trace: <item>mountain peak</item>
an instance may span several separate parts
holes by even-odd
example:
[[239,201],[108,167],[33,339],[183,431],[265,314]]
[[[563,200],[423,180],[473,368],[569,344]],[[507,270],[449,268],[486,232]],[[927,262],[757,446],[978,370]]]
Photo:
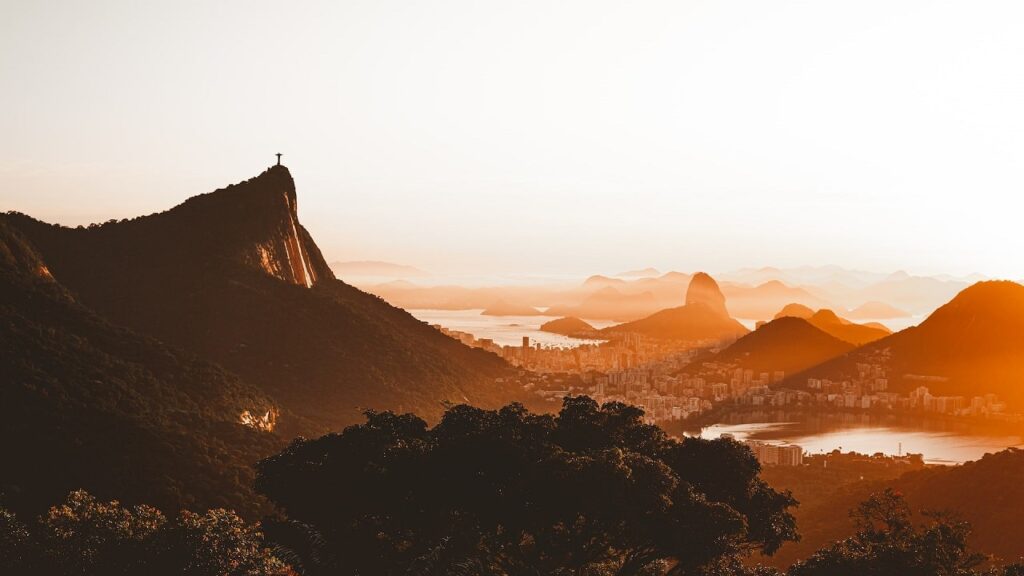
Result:
[[814,321],[832,324],[842,324],[846,323],[831,309],[821,309],[814,313],[812,317]]
[[[256,272],[293,285],[312,287],[322,282],[334,280],[334,276],[312,238],[298,220],[295,182],[285,166],[275,166],[248,180],[193,197],[166,211],[139,217],[73,229],[44,223],[22,214],[3,214],[0,218],[27,238],[45,259],[48,270],[60,283],[75,283],[77,279],[89,277],[118,278],[124,270],[134,270],[135,282],[158,277],[168,271],[193,272],[187,275],[196,287],[207,286],[210,273],[228,277],[240,272]],[[120,291],[122,287],[111,285],[96,290]],[[96,258],[96,254],[105,254],[106,258]]]
[[592,275],[584,281],[583,285],[588,287],[597,286],[624,285],[625,281],[619,278],[613,278],[602,275]]
[[703,272],[697,272],[692,278],[689,285],[686,296],[686,305],[690,305],[699,304],[707,307],[723,316],[729,316],[725,304],[725,298],[717,282],[709,275]]
[[[923,375],[941,377],[927,385],[933,394],[970,396],[993,393],[1016,409],[1024,405],[1024,389],[1020,385],[1020,374],[1024,372],[1024,286],[1011,281],[984,281],[967,287],[917,326],[901,331],[866,347],[863,353],[815,369],[809,376],[837,379],[854,372],[856,362],[863,362],[869,353],[884,349],[888,353],[887,369],[893,388],[902,392],[920,385],[920,381],[909,379],[905,375]],[[847,325],[844,329],[856,328],[870,330],[867,326]]]
[[1001,324],[1009,319],[1013,322],[1024,320],[1024,286],[1015,282],[1002,280],[978,282],[962,290],[950,302],[936,310],[925,322],[931,324],[940,324],[953,317],[985,318]]
[[783,316],[767,323],[741,338],[720,353],[716,358],[727,362],[737,362],[744,367],[759,370],[779,370],[789,373],[798,372],[845,353],[853,349],[853,345],[829,334],[802,318]]
[[815,314],[814,310],[804,304],[796,303],[790,303],[783,307],[773,318],[777,319],[785,317],[793,317],[806,319],[811,317]]
[[205,235],[212,244],[210,248],[233,260],[240,261],[247,266],[289,283],[309,287],[334,277],[312,238],[298,220],[296,187],[290,171],[284,165],[275,165],[253,178],[212,192],[194,197],[164,214],[169,217],[175,215],[183,221],[178,229]]
[[950,303],[969,301],[979,301],[983,302],[987,299],[993,297],[1002,297],[1016,299],[1020,299],[1024,293],[1024,286],[1016,282],[1008,280],[987,280],[977,282],[964,289],[953,298]]

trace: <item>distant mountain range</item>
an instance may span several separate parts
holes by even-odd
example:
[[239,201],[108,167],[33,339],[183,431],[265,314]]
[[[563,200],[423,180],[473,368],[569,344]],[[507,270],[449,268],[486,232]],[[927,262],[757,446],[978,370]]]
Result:
[[573,305],[562,304],[553,306],[547,309],[546,314],[552,316],[573,316],[594,319],[609,319],[617,321],[626,321],[645,316],[659,310],[658,300],[652,292],[648,291],[631,294],[624,293],[612,285],[606,285],[585,296],[581,303]]
[[[919,325],[893,334],[881,326],[853,323],[826,309],[816,311],[799,304],[788,304],[774,319],[715,354],[700,357],[690,368],[695,369],[705,361],[727,362],[761,371],[784,370],[789,377],[781,386],[804,387],[808,378],[825,378],[839,381],[851,379],[859,373],[858,364],[883,364],[886,370],[891,390],[905,393],[919,386],[927,386],[933,395],[957,395],[967,397],[994,393],[1017,409],[1024,406],[1024,286],[1010,281],[985,281],[970,286],[937,310]],[[655,324],[667,332],[667,310],[645,320],[609,328],[607,332],[635,330],[638,325],[647,328],[646,333],[656,333]],[[700,325],[697,321],[684,322],[678,311],[674,323],[678,332]]]
[[[970,284],[965,278],[915,276],[904,273],[884,274],[862,272],[827,266],[790,269],[766,268],[728,273],[720,276],[720,287],[729,301],[729,310],[734,317],[752,320],[768,320],[783,306],[790,303],[799,303],[814,309],[831,309],[844,316],[858,320],[886,321],[926,314],[946,302]],[[640,319],[661,310],[680,306],[691,274],[673,271],[662,274],[653,268],[629,271],[614,276],[594,275],[575,285],[555,282],[518,286],[514,285],[474,287],[454,286],[421,286],[407,282],[360,283],[364,288],[396,305],[408,308],[464,309],[486,308],[500,299],[509,304],[550,310],[548,315],[623,322]]]
[[648,277],[656,277],[662,275],[656,268],[651,267],[640,269],[627,271],[616,274],[619,277],[635,278]]
[[744,336],[717,354],[705,358],[702,360],[734,364],[742,368],[751,369],[756,372],[773,371],[784,371],[788,374],[806,369],[853,350],[854,345],[835,337],[816,327],[803,318],[784,316],[767,323],[756,330]]
[[729,302],[730,311],[736,316],[741,318],[762,319],[770,318],[773,313],[788,303],[798,303],[817,308],[827,306],[828,302],[804,288],[788,285],[778,280],[772,280],[752,286],[743,284],[723,283],[722,289]]
[[[76,229],[47,224],[17,213],[1,215],[0,269],[3,273],[2,320],[13,328],[5,331],[0,372],[10,375],[2,389],[7,412],[27,416],[3,422],[7,444],[27,435],[40,436],[58,460],[8,447],[5,465],[26,472],[16,489],[34,493],[57,488],[36,477],[48,471],[100,494],[145,496],[146,501],[175,509],[188,501],[169,503],[170,494],[235,494],[234,506],[245,510],[249,484],[239,467],[296,434],[317,434],[359,421],[365,409],[396,409],[436,418],[447,400],[494,407],[515,398],[513,392],[494,380],[510,369],[500,358],[482,350],[469,348],[377,298],[337,280],[297,218],[295,185],[286,167],[275,167],[252,179],[190,200],[164,213]],[[241,424],[247,410],[251,420],[275,413],[278,434],[257,434]],[[76,447],[88,443],[88,456],[109,469],[78,473]],[[195,483],[212,486],[221,476],[230,476],[242,488],[206,491],[193,489]],[[126,459],[136,459],[129,473]],[[224,502],[202,501],[204,507]]]
[[908,317],[911,313],[882,302],[874,301],[870,301],[860,305],[847,313],[848,317],[854,319],[868,319],[881,320]]
[[892,333],[885,326],[856,324],[840,317],[833,310],[823,309],[815,311],[801,304],[789,304],[775,315],[776,319],[784,317],[794,317],[803,319],[817,328],[839,339],[858,346],[883,338]]
[[749,332],[744,326],[728,315],[725,298],[715,280],[705,273],[697,273],[691,279],[683,306],[662,310],[642,319],[613,326],[601,330],[602,335],[611,336],[631,333],[650,337],[683,341],[715,340],[719,341],[736,339]]
[[875,341],[794,377],[793,385],[801,385],[808,377],[842,379],[856,373],[856,363],[874,361],[888,354],[889,388],[905,391],[924,384],[936,395],[975,395],[993,392],[1018,407],[1024,405],[1024,388],[1021,384],[1024,371],[1024,286],[1010,281],[987,281],[975,284],[964,290],[918,325]]

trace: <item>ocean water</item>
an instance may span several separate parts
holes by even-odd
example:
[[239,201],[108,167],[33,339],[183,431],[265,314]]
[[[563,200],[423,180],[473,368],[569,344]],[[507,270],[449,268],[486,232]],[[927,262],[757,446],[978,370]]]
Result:
[[[521,346],[523,336],[529,336],[532,343],[536,343],[546,347],[571,347],[601,342],[597,340],[590,340],[571,338],[541,331],[539,327],[546,322],[557,319],[553,316],[487,316],[481,314],[482,309],[460,310],[411,309],[407,311],[418,319],[431,324],[437,324],[450,329],[472,334],[477,338],[488,338],[501,345]],[[597,329],[615,324],[614,322],[597,320],[585,320]]]
[[900,420],[846,415],[820,415],[801,421],[753,421],[741,423],[717,424],[703,429],[701,437],[715,438],[727,433],[739,440],[751,439],[786,445],[800,445],[807,454],[821,454],[837,449],[843,452],[856,452],[870,455],[878,452],[888,455],[915,453],[923,455],[926,462],[934,464],[956,464],[978,459],[987,453],[994,453],[1010,447],[1024,447],[1024,436],[1004,429],[979,427],[955,423]]

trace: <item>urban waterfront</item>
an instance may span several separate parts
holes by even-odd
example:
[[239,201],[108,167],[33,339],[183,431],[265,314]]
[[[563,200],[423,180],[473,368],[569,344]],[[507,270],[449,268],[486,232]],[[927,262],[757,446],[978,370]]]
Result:
[[980,430],[952,422],[923,419],[903,419],[859,414],[807,414],[776,412],[761,412],[750,414],[732,414],[725,422],[712,425],[703,429],[700,435],[706,438],[716,438],[726,433],[740,441],[758,441],[772,444],[800,446],[807,455],[827,453],[837,449],[843,452],[855,452],[868,455],[880,453],[890,456],[913,454],[922,454],[927,464],[956,464],[978,459],[987,453],[993,453],[1011,447],[1024,447],[1024,437],[1017,428],[995,426]]
[[[639,405],[647,411],[647,420],[664,425],[707,414],[702,437],[730,436],[749,445],[765,464],[799,464],[800,460],[783,456],[797,446],[806,457],[838,451],[891,456],[920,454],[928,464],[958,464],[1011,447],[1024,447],[1020,418],[1004,412],[1002,402],[993,395],[978,398],[934,397],[924,385],[906,395],[887,392],[887,375],[881,365],[869,362],[858,365],[859,374],[848,381],[808,380],[808,391],[770,390],[769,383],[783,379],[784,372],[759,374],[727,365],[703,364],[697,373],[688,376],[680,372],[697,350],[672,344],[666,352],[656,341],[637,339],[613,343],[567,337],[538,330],[551,316],[486,316],[479,310],[410,310],[420,320],[442,328],[469,345],[483,347],[505,356],[511,363],[554,377],[524,386],[555,403],[568,394],[588,394],[600,402],[618,400]],[[523,356],[523,337],[529,338],[530,357]],[[612,323],[593,322],[599,328]],[[572,385],[573,372],[580,381]]]

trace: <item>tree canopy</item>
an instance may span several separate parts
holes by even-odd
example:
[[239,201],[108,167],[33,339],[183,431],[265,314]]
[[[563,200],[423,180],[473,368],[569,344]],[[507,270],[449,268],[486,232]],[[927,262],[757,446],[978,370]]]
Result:
[[[979,574],[976,569],[986,560],[986,556],[970,551],[967,541],[970,530],[969,524],[948,513],[924,512],[925,522],[915,526],[910,508],[901,494],[891,489],[870,497],[851,512],[856,528],[854,536],[824,548],[791,567],[788,576],[969,576]],[[1022,565],[1010,565],[999,571],[993,570],[985,574],[1004,574],[1008,576],[1021,573]]]
[[[782,543],[798,538],[792,514],[793,497],[770,488],[760,477],[760,467],[748,448],[730,439],[669,438],[656,426],[644,424],[642,410],[616,402],[599,406],[587,397],[566,398],[558,415],[533,414],[516,403],[495,411],[456,405],[432,428],[415,415],[368,412],[366,422],[315,440],[296,440],[287,450],[258,464],[257,488],[280,507],[277,516],[252,525],[229,510],[183,511],[171,520],[153,506],[103,502],[81,489],[29,522],[0,507],[0,574],[207,576],[437,576],[783,576],[779,569],[748,565],[754,552],[772,555]],[[1000,560],[974,552],[967,542],[971,525],[948,513],[925,512],[915,517],[901,493],[891,489],[873,495],[851,511],[855,534],[820,549],[785,572],[786,576],[1024,576],[1024,564],[999,565]]]
[[143,505],[128,508],[115,501],[101,502],[85,491],[71,492],[63,504],[51,507],[48,512],[29,524],[23,523],[13,514],[0,507],[0,574],[42,574],[56,576],[86,576],[100,574],[107,576],[146,574],[156,576],[289,576],[295,573],[265,546],[258,526],[248,524],[233,512],[217,508],[202,515],[185,511],[170,521],[157,509]]
[[331,573],[384,575],[458,573],[489,574],[700,574],[730,558],[755,550],[770,554],[784,542],[798,537],[789,509],[796,502],[787,494],[774,491],[758,477],[759,465],[749,450],[732,440],[670,439],[656,426],[643,424],[641,410],[618,402],[599,406],[587,397],[567,398],[558,415],[535,415],[516,403],[495,411],[456,405],[432,428],[415,415],[367,412],[367,422],[315,440],[298,440],[282,453],[258,464],[257,489],[282,508],[293,524],[275,529],[292,536],[309,572],[318,566]]

